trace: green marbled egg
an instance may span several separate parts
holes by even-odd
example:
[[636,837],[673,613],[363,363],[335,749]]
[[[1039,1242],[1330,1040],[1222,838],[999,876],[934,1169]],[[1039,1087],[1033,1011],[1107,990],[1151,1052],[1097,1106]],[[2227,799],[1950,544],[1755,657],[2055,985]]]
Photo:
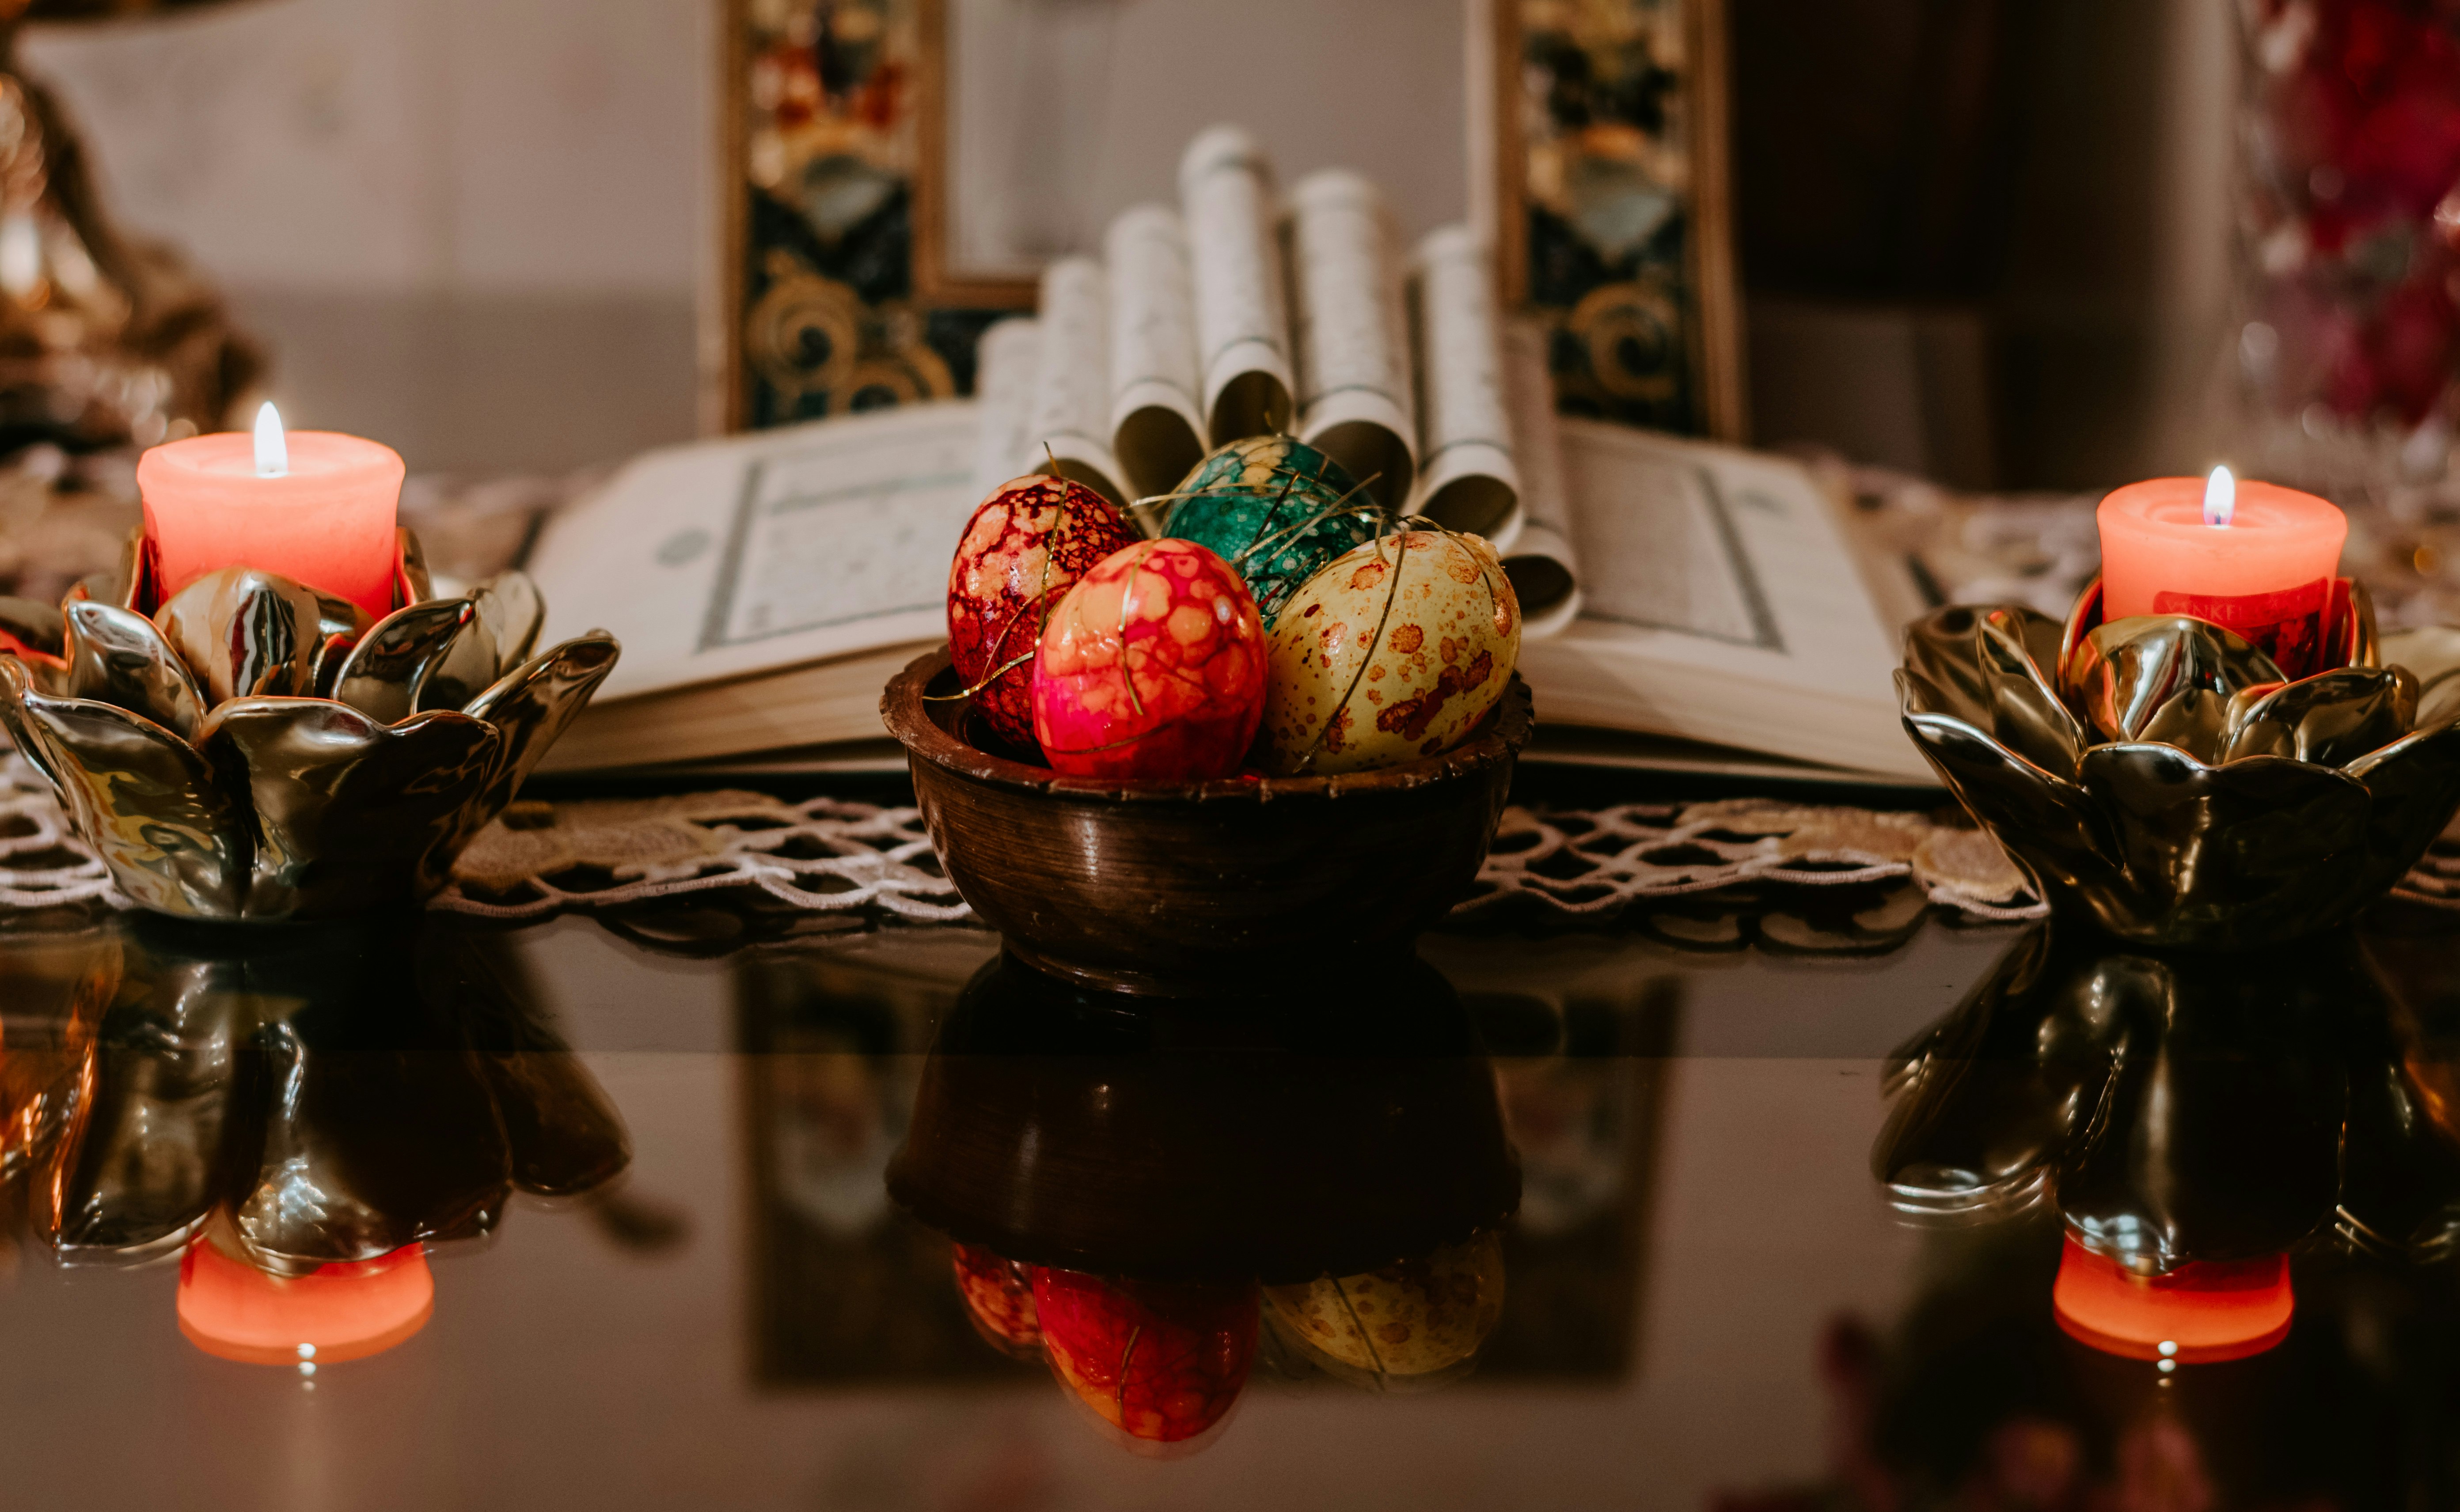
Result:
[[[1204,458],[1179,484],[1162,522],[1162,535],[1198,542],[1231,563],[1243,576],[1268,632],[1282,605],[1327,561],[1374,537],[1377,521],[1364,507],[1370,501],[1338,461],[1289,435],[1258,435],[1227,444]],[[1342,514],[1315,519],[1349,494]]]

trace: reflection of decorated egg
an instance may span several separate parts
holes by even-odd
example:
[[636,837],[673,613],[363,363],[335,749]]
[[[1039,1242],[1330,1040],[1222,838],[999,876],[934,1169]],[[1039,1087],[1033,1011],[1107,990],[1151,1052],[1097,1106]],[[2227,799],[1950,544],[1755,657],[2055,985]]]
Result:
[[1257,1343],[1260,1312],[1254,1287],[1168,1286],[1126,1281],[1113,1282],[1078,1272],[1034,1268],[1033,1288],[1048,1357],[1059,1378],[1102,1418],[1135,1438],[1153,1442],[1177,1442],[1196,1437],[1219,1422],[1233,1405],[1247,1380]]
[[1092,565],[1139,538],[1106,500],[1083,484],[1030,474],[1003,484],[981,504],[971,517],[952,561],[946,605],[952,660],[966,687],[998,674],[976,697],[976,706],[1001,737],[1022,746],[1032,743],[1031,662],[1045,613]]
[[1237,770],[1253,737],[1264,700],[1264,639],[1253,598],[1229,566],[1205,548],[1180,539],[1137,542],[1098,562],[1056,603],[1043,637],[1032,679],[1033,733],[1054,769],[1087,775],[1188,780],[1223,776]]
[[1369,1375],[1388,1384],[1445,1372],[1471,1359],[1500,1318],[1505,1276],[1499,1235],[1490,1232],[1420,1259],[1402,1262],[1358,1275],[1264,1289],[1264,1302],[1279,1326],[1336,1366]]
[[1265,765],[1275,773],[1333,773],[1389,766],[1444,750],[1467,736],[1508,687],[1521,636],[1518,604],[1495,554],[1481,536],[1407,530],[1347,552],[1316,574],[1285,604],[1272,635],[1270,686],[1264,724],[1269,745]]
[[953,1245],[953,1270],[959,1292],[979,1334],[1005,1352],[1025,1358],[1040,1353],[1041,1337],[1029,1268],[976,1247]]
[[1269,630],[1280,607],[1323,563],[1373,536],[1378,523],[1368,499],[1338,462],[1315,449],[1285,435],[1261,435],[1227,444],[1201,461],[1174,492],[1161,534],[1201,543],[1240,570]]

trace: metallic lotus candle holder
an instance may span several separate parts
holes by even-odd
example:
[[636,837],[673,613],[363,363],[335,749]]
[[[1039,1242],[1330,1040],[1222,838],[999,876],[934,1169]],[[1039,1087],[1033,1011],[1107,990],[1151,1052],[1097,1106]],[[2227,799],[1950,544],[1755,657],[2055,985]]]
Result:
[[544,604],[525,575],[504,572],[457,598],[435,598],[414,536],[402,530],[392,613],[382,618],[273,574],[234,566],[162,598],[142,533],[132,536],[116,591],[98,598],[90,582],[70,591],[56,623],[29,623],[22,610],[1,625],[0,697],[0,724],[54,787],[78,833],[100,854],[123,895],[143,908],[194,918],[261,921],[327,918],[422,901],[446,884],[454,857],[505,805],[614,666],[621,647],[601,630],[532,655]]
[[1958,606],[1936,611],[1909,625],[1898,682],[1903,724],[1946,785],[2059,912],[2083,914],[2125,939],[2167,947],[2233,948],[2281,940],[2340,924],[2383,895],[2419,858],[2460,805],[2460,631],[2425,629],[2377,640],[2371,604],[2361,584],[2341,578],[2325,618],[2317,670],[2291,680],[2262,652],[2224,627],[2184,616],[2143,616],[2104,622],[2097,578],[2079,598],[2065,626],[2025,606]]

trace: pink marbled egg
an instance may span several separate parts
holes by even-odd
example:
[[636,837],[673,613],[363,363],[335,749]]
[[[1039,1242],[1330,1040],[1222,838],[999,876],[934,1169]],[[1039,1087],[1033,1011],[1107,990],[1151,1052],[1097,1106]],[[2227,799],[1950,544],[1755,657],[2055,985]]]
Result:
[[1032,673],[1033,733],[1054,769],[1077,774],[1186,781],[1225,776],[1239,768],[1262,718],[1266,683],[1266,650],[1257,605],[1236,571],[1214,553],[1188,540],[1165,539],[1135,543],[1101,560],[1071,587],[1050,615]]

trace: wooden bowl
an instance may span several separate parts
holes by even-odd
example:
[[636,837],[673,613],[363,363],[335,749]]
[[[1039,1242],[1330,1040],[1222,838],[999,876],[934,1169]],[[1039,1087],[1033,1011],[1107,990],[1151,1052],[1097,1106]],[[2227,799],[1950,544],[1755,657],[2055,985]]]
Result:
[[1091,986],[1133,992],[1201,996],[1307,968],[1401,952],[1471,889],[1504,806],[1516,754],[1532,731],[1531,694],[1518,677],[1473,738],[1449,751],[1392,768],[1333,776],[1238,777],[1186,784],[1069,776],[983,748],[960,735],[966,705],[951,697],[961,686],[944,647],[919,658],[889,682],[881,704],[885,724],[906,747],[918,802],[944,869],[966,901],[1028,964]]

